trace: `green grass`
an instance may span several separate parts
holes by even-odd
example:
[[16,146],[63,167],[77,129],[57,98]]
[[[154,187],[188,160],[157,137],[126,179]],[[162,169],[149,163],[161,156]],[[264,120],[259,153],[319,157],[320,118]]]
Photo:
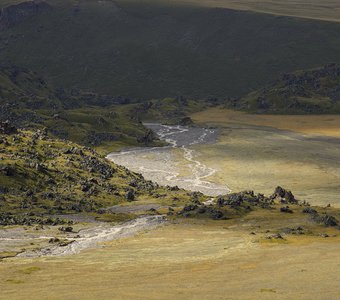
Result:
[[[81,91],[71,92],[66,90],[61,97],[57,89],[48,84],[36,74],[26,69],[10,65],[0,68],[0,102],[1,106],[0,113],[0,120],[8,119],[17,126],[28,128],[47,128],[51,135],[71,140],[80,144],[96,147],[103,152],[108,152],[129,146],[152,146],[163,145],[156,139],[141,143],[140,140],[148,131],[141,122],[142,117],[139,112],[139,104],[135,103],[118,105],[113,102],[105,103],[100,102],[94,105],[96,99],[101,99],[102,95],[94,94],[90,95]],[[163,117],[166,109],[157,104],[159,101],[153,100],[160,111],[156,112]],[[174,104],[172,118],[175,114],[184,115]],[[195,106],[187,105],[186,110],[195,108]]]
[[[190,197],[185,190],[169,191],[165,188],[155,185],[145,180],[141,175],[131,172],[125,168],[110,162],[94,151],[71,142],[45,137],[41,139],[36,137],[32,131],[19,131],[15,136],[0,135],[0,151],[2,159],[0,161],[0,186],[7,190],[2,195],[0,206],[0,213],[11,213],[18,216],[28,217],[30,213],[39,218],[45,215],[62,214],[82,212],[93,214],[103,220],[114,222],[127,220],[136,217],[132,214],[103,214],[100,210],[114,205],[127,203],[126,194],[129,190],[134,190],[136,203],[144,203],[146,198],[149,204],[161,202],[166,205],[172,205],[174,196],[180,198],[182,202],[188,201]],[[1,169],[8,167],[13,171],[7,176]],[[36,164],[41,164],[45,170],[36,170]],[[74,153],[68,150],[77,149]],[[158,195],[164,195],[160,200]]]

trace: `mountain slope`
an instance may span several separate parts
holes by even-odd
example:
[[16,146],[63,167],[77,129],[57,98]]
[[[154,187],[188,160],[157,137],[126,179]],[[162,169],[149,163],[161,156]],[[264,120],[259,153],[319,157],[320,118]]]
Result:
[[148,129],[144,127],[134,109],[137,104],[130,104],[130,99],[84,92],[75,90],[69,91],[62,89],[55,89],[39,76],[27,69],[8,64],[0,66],[0,121],[10,120],[15,125],[21,127],[42,129],[46,127],[49,133],[56,137],[66,138],[84,145],[106,148],[107,151],[129,145],[156,145],[155,137],[149,133]]
[[30,216],[41,215],[85,212],[100,213],[100,210],[115,205],[137,200],[144,200],[161,202],[171,201],[172,197],[179,197],[183,200],[188,200],[188,195],[182,190],[169,191],[145,179],[139,174],[131,172],[125,168],[111,163],[90,148],[84,147],[68,141],[49,138],[44,131],[38,130],[34,132],[29,131],[3,130],[12,126],[0,122],[0,212]]
[[175,2],[171,4],[133,1],[95,1],[87,0],[76,2],[64,0],[48,0],[51,9],[26,19],[14,26],[0,32],[0,60],[10,60],[19,65],[24,65],[44,76],[55,85],[113,95],[120,95],[145,99],[171,97],[182,95],[195,98],[241,96],[283,72],[314,67],[334,61],[340,61],[340,24],[217,8],[209,8],[181,5]]
[[340,64],[330,64],[320,68],[316,69],[285,74],[275,81],[265,87],[255,91],[240,99],[229,101],[227,106],[247,110],[251,112],[274,113],[312,113],[316,114],[323,113],[340,113]]
[[259,0],[217,0],[182,0],[177,2],[193,5],[196,5],[208,7],[217,7],[234,9],[266,13],[285,16],[293,16],[301,18],[306,18],[339,22],[340,20],[340,3],[335,0],[323,0],[322,2],[315,0]]

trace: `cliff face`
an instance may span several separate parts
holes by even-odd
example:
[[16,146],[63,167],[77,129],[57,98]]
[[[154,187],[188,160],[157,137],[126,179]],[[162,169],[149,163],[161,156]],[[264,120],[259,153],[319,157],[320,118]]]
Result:
[[2,30],[10,27],[27,19],[28,18],[46,11],[50,10],[51,6],[45,2],[41,1],[29,1],[21,3],[15,5],[11,5],[3,8],[1,8],[0,15],[0,30]]

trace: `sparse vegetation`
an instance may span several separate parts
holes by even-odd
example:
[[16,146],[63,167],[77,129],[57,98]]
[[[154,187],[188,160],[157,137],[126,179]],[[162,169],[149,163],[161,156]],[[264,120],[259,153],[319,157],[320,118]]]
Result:
[[184,190],[168,191],[154,183],[147,181],[139,174],[131,172],[125,168],[109,162],[93,150],[70,142],[50,138],[43,132],[39,131],[33,132],[19,130],[18,133],[7,135],[2,133],[0,140],[0,185],[1,191],[0,207],[1,225],[20,224],[46,224],[53,225],[64,224],[63,220],[43,219],[45,215],[86,212],[93,212],[101,215],[101,219],[114,220],[122,220],[127,218],[121,215],[113,216],[105,216],[105,208],[121,203],[128,202],[127,193],[132,191],[136,202],[145,196],[151,200],[158,201],[159,195],[164,194],[163,201],[171,201],[172,197],[177,196],[185,200],[189,197]]

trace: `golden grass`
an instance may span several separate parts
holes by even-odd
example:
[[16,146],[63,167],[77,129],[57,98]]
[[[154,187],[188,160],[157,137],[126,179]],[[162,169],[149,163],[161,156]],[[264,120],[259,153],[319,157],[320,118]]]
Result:
[[266,126],[284,130],[288,130],[305,134],[322,135],[333,137],[340,137],[340,115],[264,115],[250,114],[243,112],[219,108],[212,108],[207,110],[193,114],[192,119],[198,123],[208,123],[220,125],[231,124],[240,124],[251,125]]
[[[255,227],[245,223],[208,221],[202,222],[194,220],[170,225],[130,238],[106,243],[105,248],[86,251],[74,256],[34,259],[13,259],[4,261],[0,266],[0,299],[183,299],[264,299],[262,294],[275,292],[283,299],[311,298],[315,293],[322,294],[325,298],[334,299],[339,295],[337,288],[340,269],[336,262],[340,260],[339,238],[328,238],[333,242],[323,243],[316,238],[310,238],[310,242],[296,247],[294,243],[282,244],[272,244],[268,249],[253,241],[258,238],[248,234]],[[21,271],[33,269],[38,271],[29,273]],[[321,260],[320,253],[324,253]]]
[[199,145],[195,148],[200,154],[199,159],[202,163],[218,171],[208,179],[213,182],[226,185],[234,191],[253,189],[258,192],[270,194],[276,185],[280,185],[292,190],[299,199],[306,200],[314,204],[325,205],[329,203],[339,206],[340,202],[339,198],[340,188],[338,183],[340,179],[340,151],[337,143],[330,143],[326,140],[340,138],[340,115],[305,116],[255,115],[224,109],[215,108],[193,114],[192,119],[199,124],[217,126],[220,130],[220,136],[217,144]]

